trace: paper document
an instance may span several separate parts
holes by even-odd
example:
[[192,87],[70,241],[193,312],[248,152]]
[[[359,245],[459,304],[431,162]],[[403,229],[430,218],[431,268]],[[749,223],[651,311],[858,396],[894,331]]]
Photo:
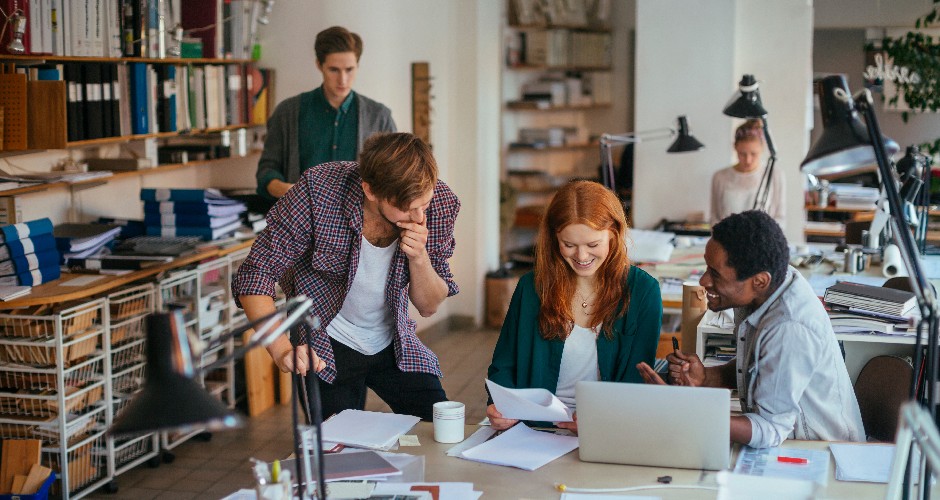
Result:
[[647,230],[635,229],[631,229],[627,238],[628,254],[632,262],[666,262],[670,260],[672,253],[675,248],[671,241],[675,238],[675,233]]
[[387,451],[397,444],[398,438],[421,420],[416,416],[347,409],[325,421],[322,425],[323,441],[339,443],[349,446]]
[[[830,448],[836,463],[835,476],[837,480],[845,481],[888,483],[895,448],[894,444],[854,444],[830,443]],[[913,463],[919,463],[919,451],[912,448]],[[918,472],[915,466],[914,471],[914,480],[917,480]]]
[[463,441],[449,449],[446,453],[447,456],[460,457],[463,451],[483,443],[491,438],[497,431],[487,426],[485,426],[480,428]]
[[438,493],[437,498],[452,500],[476,500],[482,496],[482,491],[474,491],[474,487],[473,483],[454,482],[440,482],[436,483],[385,483],[377,484],[372,494],[373,496],[384,495],[412,495],[422,490],[426,491],[436,489]]
[[549,391],[541,388],[531,389],[512,389],[501,386],[489,380],[485,380],[487,387],[498,411],[507,419],[512,419],[551,422],[572,422],[572,412],[565,404]]
[[828,482],[830,457],[827,450],[811,450],[779,447],[760,449],[744,446],[740,451],[734,473],[759,476],[774,477],[812,481],[824,487]]
[[661,500],[662,497],[654,496],[617,495],[608,495],[598,496],[597,494],[589,493],[563,493],[561,496],[561,500],[598,500],[599,498],[603,500]]
[[491,464],[509,466],[531,471],[536,469],[578,448],[578,438],[574,436],[564,436],[552,433],[534,430],[520,423],[485,442],[463,452],[460,458]]

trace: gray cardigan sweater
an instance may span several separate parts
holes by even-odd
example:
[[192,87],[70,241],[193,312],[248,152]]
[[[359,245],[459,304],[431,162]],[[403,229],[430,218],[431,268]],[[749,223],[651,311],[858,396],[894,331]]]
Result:
[[[302,173],[299,156],[299,116],[301,95],[297,95],[283,101],[277,106],[267,122],[267,133],[263,151],[259,160],[256,178],[259,182],[273,171],[279,173],[285,182],[296,183]],[[381,103],[368,98],[357,92],[355,96],[357,100],[358,112],[358,150],[361,151],[364,141],[373,134],[379,132],[396,132],[396,126],[391,116],[391,111]],[[267,198],[273,199],[262,186],[258,186],[258,193]]]

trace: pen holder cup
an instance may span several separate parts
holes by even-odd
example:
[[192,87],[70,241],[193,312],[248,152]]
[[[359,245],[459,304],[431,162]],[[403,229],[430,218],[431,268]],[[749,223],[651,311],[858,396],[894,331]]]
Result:
[[451,401],[443,401],[433,404],[433,417],[434,437],[435,441],[442,443],[457,443],[464,440],[465,420],[465,406],[463,403]]

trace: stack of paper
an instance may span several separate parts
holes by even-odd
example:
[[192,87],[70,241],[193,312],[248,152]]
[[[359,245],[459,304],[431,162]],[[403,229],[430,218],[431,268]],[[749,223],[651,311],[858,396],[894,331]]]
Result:
[[828,482],[829,472],[829,453],[824,450],[812,450],[776,447],[772,448],[756,449],[745,445],[739,454],[734,473],[741,474],[812,481],[823,486]]
[[578,448],[578,437],[568,435],[560,435],[549,432],[536,431],[521,423],[479,444],[468,449],[464,449],[458,456],[465,459],[497,465],[509,466],[531,471],[536,469]]
[[[836,463],[835,476],[837,480],[846,481],[888,483],[895,448],[894,444],[852,444],[830,443],[830,448]],[[919,450],[912,449],[913,458],[912,463],[920,463]],[[915,466],[914,471],[914,481],[917,481],[918,471]]]
[[348,446],[386,451],[394,447],[400,437],[421,420],[416,416],[347,409],[322,423],[323,442],[339,443]]

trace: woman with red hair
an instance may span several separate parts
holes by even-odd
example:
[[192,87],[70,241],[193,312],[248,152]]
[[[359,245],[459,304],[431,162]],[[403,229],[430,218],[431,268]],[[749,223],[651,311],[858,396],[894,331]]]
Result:
[[[662,317],[662,303],[658,281],[629,262],[626,241],[628,229],[622,204],[612,192],[596,182],[576,181],[563,186],[551,200],[540,226],[536,242],[535,269],[521,278],[514,292],[488,371],[488,378],[499,385],[512,388],[543,388],[552,392],[571,409],[575,409],[575,385],[580,380],[643,383],[635,367],[640,362],[653,363],[659,339]],[[503,430],[515,424],[516,420],[503,418],[493,404],[488,405],[487,414],[494,429]],[[559,427],[577,430],[576,420],[570,423],[558,423]]]

